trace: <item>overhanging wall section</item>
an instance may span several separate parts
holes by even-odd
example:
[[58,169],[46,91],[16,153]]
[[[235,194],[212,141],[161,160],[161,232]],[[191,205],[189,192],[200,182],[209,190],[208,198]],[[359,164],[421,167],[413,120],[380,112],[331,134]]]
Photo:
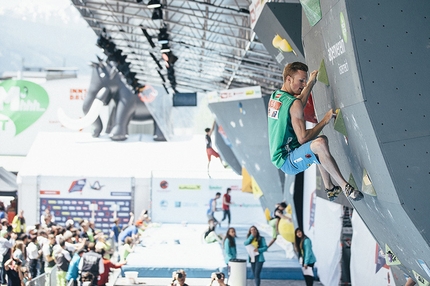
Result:
[[[388,246],[399,259],[404,269],[412,275],[411,268],[430,282],[430,276],[418,266],[417,258],[429,264],[430,225],[426,219],[430,213],[427,203],[430,199],[428,188],[430,181],[429,153],[430,145],[430,125],[428,112],[430,83],[428,77],[430,70],[428,63],[430,56],[430,1],[415,1],[413,5],[404,1],[321,1],[321,20],[312,26],[303,15],[303,42],[307,63],[312,71],[324,65],[328,80],[326,84],[319,81],[314,88],[314,98],[317,117],[321,118],[331,108],[340,110],[340,117],[345,127],[343,134],[332,124],[325,127],[323,133],[329,137],[331,150],[344,176],[366,193],[364,201],[352,203],[382,248]],[[376,196],[369,195],[374,189]]]

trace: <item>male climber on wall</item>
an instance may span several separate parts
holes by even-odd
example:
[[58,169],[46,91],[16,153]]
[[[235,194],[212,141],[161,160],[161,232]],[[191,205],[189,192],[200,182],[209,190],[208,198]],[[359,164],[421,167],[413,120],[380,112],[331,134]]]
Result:
[[[277,168],[290,175],[294,175],[305,170],[314,163],[319,167],[327,195],[330,200],[334,200],[340,193],[342,189],[348,198],[357,201],[363,199],[363,194],[359,191],[354,189],[342,176],[336,162],[329,151],[328,138],[323,135],[319,135],[325,125],[329,123],[331,118],[335,116],[332,109],[327,112],[320,122],[310,129],[306,129],[303,111],[308,99],[311,90],[316,82],[316,78],[318,71],[311,72],[309,80],[307,75],[308,69],[306,64],[299,62],[294,62],[286,65],[283,72],[283,85],[281,89],[273,92],[270,98],[268,110],[268,124],[270,153],[272,162]],[[339,187],[332,182],[331,177],[341,186]]]

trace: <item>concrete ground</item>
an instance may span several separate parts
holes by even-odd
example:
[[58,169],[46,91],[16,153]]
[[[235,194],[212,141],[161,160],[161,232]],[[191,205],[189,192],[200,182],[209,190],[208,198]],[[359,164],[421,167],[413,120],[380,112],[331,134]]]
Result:
[[[139,278],[138,284],[130,284],[127,278],[118,278],[114,285],[119,286],[137,285],[154,286],[165,286],[170,285],[172,279],[164,278]],[[304,280],[262,280],[260,286],[281,286],[279,285],[286,286],[304,286],[306,285]],[[187,278],[186,283],[190,286],[206,286],[210,285],[210,279],[192,278]],[[253,280],[247,280],[246,286],[254,286]],[[314,286],[322,286],[323,284],[319,282],[314,282]],[[212,286],[216,286],[215,282]],[[236,285],[230,285],[233,286],[238,286]]]

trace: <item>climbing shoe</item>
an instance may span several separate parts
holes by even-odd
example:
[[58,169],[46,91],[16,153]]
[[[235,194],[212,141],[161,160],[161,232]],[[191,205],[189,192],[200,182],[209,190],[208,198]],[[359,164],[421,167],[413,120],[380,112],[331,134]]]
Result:
[[329,201],[334,201],[342,191],[340,187],[338,186],[334,186],[333,188],[329,190],[330,189],[325,189],[326,194]]
[[349,198],[355,201],[357,201],[361,200],[364,196],[363,195],[360,191],[356,190],[348,183],[347,183],[345,187],[345,195]]

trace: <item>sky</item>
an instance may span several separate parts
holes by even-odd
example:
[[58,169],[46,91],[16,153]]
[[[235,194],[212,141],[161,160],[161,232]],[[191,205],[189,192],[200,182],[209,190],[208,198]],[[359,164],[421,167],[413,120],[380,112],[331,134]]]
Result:
[[97,60],[96,55],[103,56],[100,50],[95,44],[97,39],[96,35],[69,0],[18,0],[14,1],[2,1],[0,8],[0,75],[6,71],[19,71],[23,65],[29,67],[78,67],[80,74],[90,74],[88,63]]

